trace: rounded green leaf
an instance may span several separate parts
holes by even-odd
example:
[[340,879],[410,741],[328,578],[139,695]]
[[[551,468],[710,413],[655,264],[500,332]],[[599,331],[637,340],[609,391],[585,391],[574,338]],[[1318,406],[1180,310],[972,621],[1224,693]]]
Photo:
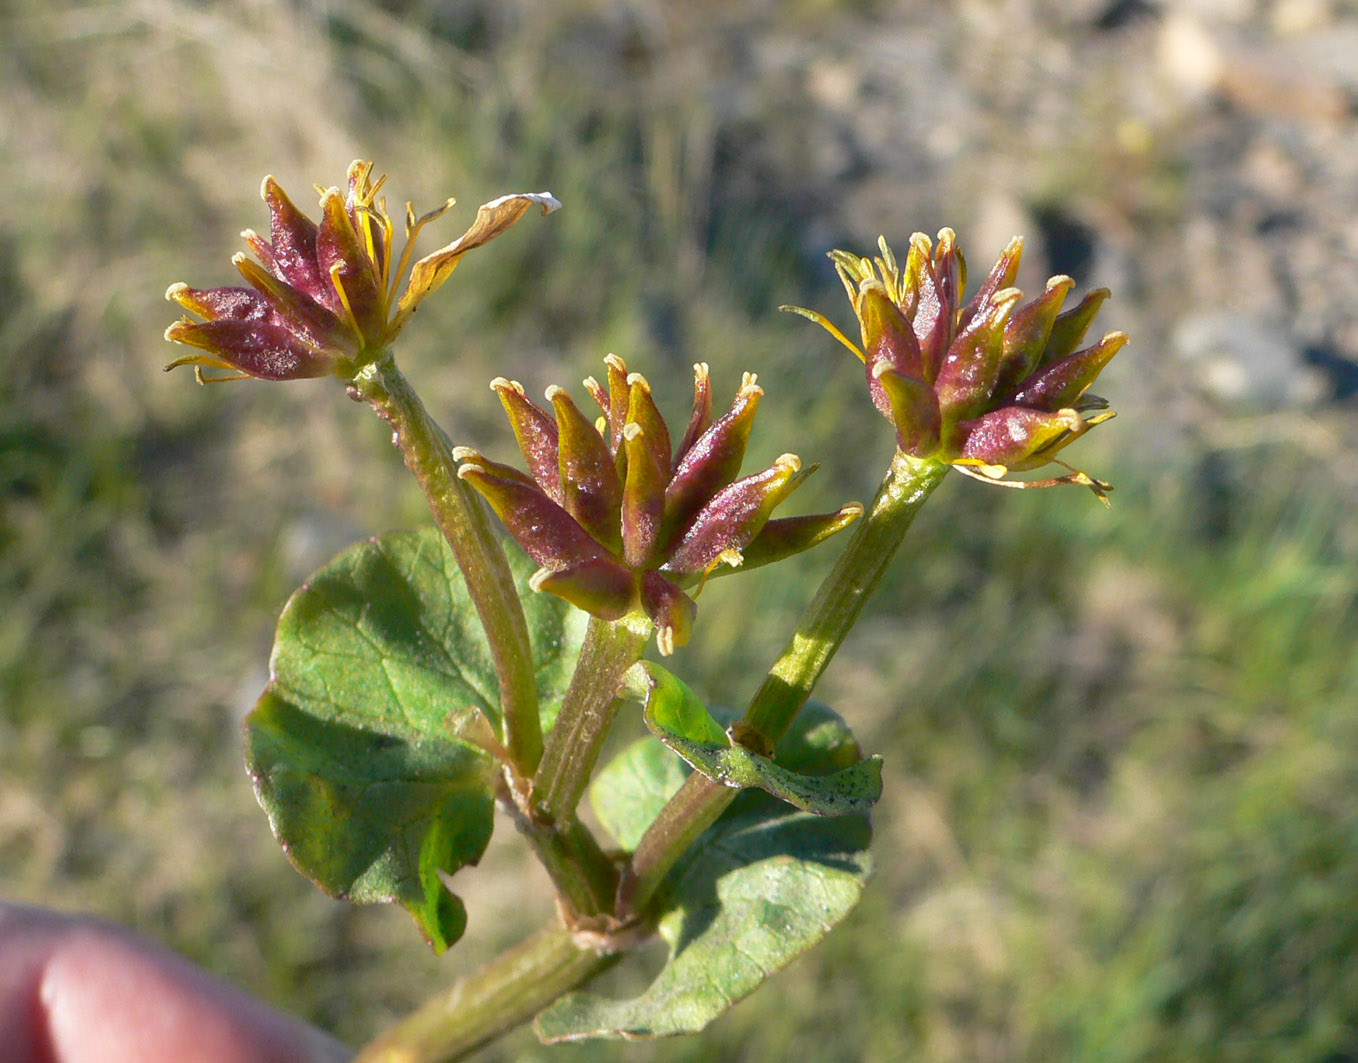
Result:
[[[870,821],[866,811],[832,818],[807,814],[754,789],[744,792],[673,870],[656,899],[659,932],[671,950],[664,968],[640,996],[619,1002],[587,991],[568,994],[540,1014],[534,1024],[541,1039],[548,1042],[603,1038],[645,1038],[696,1032],[763,983],[768,976],[820,941],[855,906],[870,870]],[[653,737],[630,746],[596,780],[594,804],[620,839],[639,836],[633,818],[609,823],[601,810],[622,807],[628,794],[639,797],[652,818],[659,808],[654,798],[673,787],[673,760]],[[809,702],[780,747],[780,758],[789,769],[812,776],[837,772],[862,757],[846,725],[829,708]]]
[[[486,723],[500,732],[498,681],[485,636],[450,548],[436,528],[391,534],[353,546],[316,573],[289,601],[280,619],[271,665],[272,679],[246,723],[246,762],[275,835],[296,867],[330,895],[363,903],[395,901],[408,909],[431,946],[440,951],[462,936],[466,917],[462,904],[445,886],[445,876],[480,859],[491,834],[496,763],[472,738]],[[584,623],[564,602],[529,592],[523,594],[546,727],[554,716],[582,636]],[[532,564],[519,555],[510,555],[517,581],[525,589]]]

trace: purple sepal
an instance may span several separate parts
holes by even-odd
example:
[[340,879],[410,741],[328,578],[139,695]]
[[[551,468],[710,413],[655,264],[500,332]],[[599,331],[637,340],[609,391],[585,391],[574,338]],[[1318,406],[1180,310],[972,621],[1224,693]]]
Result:
[[674,461],[676,465],[681,462],[695,443],[712,423],[713,407],[709,367],[707,363],[696,363],[693,368],[695,373],[693,411],[683,439],[675,455]]
[[713,494],[735,478],[742,463],[754,416],[763,393],[753,374],[747,374],[730,410],[715,422],[698,438],[680,461],[666,490],[665,507],[665,524],[667,529],[679,530],[687,527],[693,516]]
[[[264,180],[262,193],[270,212],[271,242],[268,246],[268,256],[259,256],[278,277],[321,303],[334,313],[342,311],[327,274],[317,260],[317,225],[297,208],[271,176]],[[251,240],[252,247],[259,253],[256,241]]]
[[916,457],[925,458],[932,456],[938,450],[942,429],[942,417],[936,394],[927,383],[898,373],[884,365],[873,370],[872,381],[888,400],[888,418],[896,427],[898,443],[902,450]]
[[959,319],[959,329],[965,329],[975,315],[983,309],[998,291],[1015,286],[1024,244],[1022,237],[1015,236],[1008,244],[977,291],[962,310]]
[[[742,558],[739,570],[753,569],[778,561],[811,548],[845,528],[862,514],[864,507],[854,502],[833,513],[771,519],[766,522],[761,530],[741,551]],[[737,568],[717,565],[710,574],[714,576],[738,570]]]
[[1067,294],[1074,285],[1074,281],[1065,275],[1049,279],[1043,295],[1015,309],[1005,328],[1001,369],[995,387],[996,394],[1006,394],[1031,374],[1041,361],[1049,340],[1054,323]]
[[774,509],[806,477],[798,475],[802,465],[795,455],[782,455],[768,470],[738,480],[718,492],[696,515],[687,531],[670,552],[663,570],[681,579],[702,573],[728,550],[740,551],[758,534]]
[[619,521],[622,487],[611,450],[594,425],[584,416],[564,389],[554,386],[548,389],[547,397],[556,412],[560,479],[564,508],[587,532],[612,551],[621,546]]
[[696,603],[675,584],[656,572],[643,573],[641,584],[641,605],[648,617],[655,623],[657,631],[657,646],[662,655],[670,655],[675,648],[688,642],[697,610]]
[[1009,401],[1016,405],[1051,411],[1075,405],[1103,369],[1126,343],[1128,338],[1124,332],[1114,332],[1108,334],[1098,343],[1046,367],[1027,379]]
[[344,309],[335,311],[351,319],[352,324],[366,344],[375,345],[381,342],[387,325],[385,293],[355,229],[344,196],[336,189],[330,189],[321,202],[323,213],[317,236],[317,261],[333,288]]
[[1052,364],[1074,353],[1080,345],[1103,303],[1111,294],[1108,289],[1100,288],[1091,291],[1074,307],[1058,315],[1054,323],[1048,341],[1036,368]]
[[560,477],[557,424],[551,415],[527,397],[523,387],[517,382],[499,376],[490,385],[501,400],[530,473],[537,484],[554,502],[563,502]]
[[250,376],[276,381],[320,377],[332,372],[333,360],[281,325],[256,320],[224,318],[200,323],[183,320],[172,324],[166,332],[167,339],[201,349],[211,357],[188,355],[175,360],[170,367],[188,364],[207,365],[233,369]]
[[567,511],[548,497],[520,473],[514,478],[499,475],[492,469],[470,463],[462,465],[458,474],[484,496],[514,538],[539,565],[555,570],[606,557],[606,551],[571,516]]
[[1069,409],[1050,412],[1017,406],[1008,406],[985,414],[975,420],[960,422],[957,427],[961,436],[960,457],[1006,468],[1021,468],[1034,456],[1044,451],[1066,433],[1083,431],[1084,423],[1077,412]]
[[666,477],[657,462],[654,447],[647,442],[642,426],[630,422],[623,431],[627,458],[626,481],[624,485],[621,512],[623,555],[626,564],[642,569],[651,563],[661,543]]
[[533,590],[555,594],[593,615],[605,620],[614,621],[630,612],[637,599],[635,574],[611,558],[596,558],[557,570],[542,569],[531,578],[530,585]]
[[977,313],[967,328],[953,340],[936,376],[934,389],[945,424],[977,415],[984,410],[992,394],[999,372],[1003,349],[1004,327],[1021,294],[1017,289],[1009,288],[997,293],[985,310]]

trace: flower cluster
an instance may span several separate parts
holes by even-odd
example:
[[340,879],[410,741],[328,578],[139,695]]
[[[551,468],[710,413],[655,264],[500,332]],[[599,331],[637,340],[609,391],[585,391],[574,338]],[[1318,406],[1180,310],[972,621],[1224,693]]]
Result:
[[485,497],[517,541],[541,567],[532,580],[533,589],[553,592],[601,619],[616,620],[639,607],[656,625],[658,647],[665,654],[687,641],[697,606],[687,592],[715,572],[765,564],[807,549],[849,524],[863,511],[853,503],[833,513],[771,520],[770,513],[809,475],[795,455],[785,453],[763,472],[737,479],[762,388],[747,373],[728,413],[714,420],[708,366],[695,365],[695,401],[691,419],[677,450],[643,376],[629,372],[620,357],[607,357],[607,386],[591,378],[584,382],[604,414],[592,423],[563,389],[554,386],[546,391],[553,415],[529,399],[520,384],[498,377],[491,385],[504,404],[529,472],[491,461],[470,448],[458,448],[459,474]]
[[[1063,275],[1050,278],[1042,295],[1024,304],[1015,283],[1023,240],[1013,239],[970,301],[963,302],[967,268],[950,229],[942,229],[936,245],[923,233],[914,233],[903,270],[884,239],[879,242],[881,257],[869,260],[841,250],[830,253],[860,323],[862,346],[855,344],[821,314],[798,307],[784,307],[819,322],[863,362],[873,403],[895,426],[900,449],[917,458],[947,463],[988,480],[1019,486],[1038,485],[1001,480],[1008,472],[1033,469],[1055,460],[1056,453],[1097,424],[1114,416],[1104,400],[1086,391],[1128,337],[1115,331],[1089,347],[1079,347],[1108,290],[1097,289],[1064,313],[1061,308],[1075,281]],[[1070,475],[1037,483],[1082,483],[1101,495],[1109,486],[1073,469]]]
[[[195,289],[181,283],[170,286],[166,296],[203,320],[181,319],[167,329],[166,338],[198,349],[174,361],[166,369],[188,364],[215,368],[233,371],[233,375],[278,380],[324,376],[333,372],[351,374],[386,350],[423,298],[439,287],[457,266],[464,254],[503,233],[536,204],[545,215],[561,205],[548,193],[506,195],[480,207],[472,226],[459,239],[411,264],[412,245],[421,228],[453,206],[454,200],[418,219],[407,203],[404,249],[395,257],[394,226],[378,193],[386,178],[372,179],[372,163],[359,160],[349,166],[346,193],[335,187],[321,191],[319,224],[297,209],[272,176],[264,180],[261,193],[270,210],[270,239],[247,229],[242,235],[258,262],[239,252],[232,260],[249,286]],[[395,292],[408,271],[409,280],[398,301]]]

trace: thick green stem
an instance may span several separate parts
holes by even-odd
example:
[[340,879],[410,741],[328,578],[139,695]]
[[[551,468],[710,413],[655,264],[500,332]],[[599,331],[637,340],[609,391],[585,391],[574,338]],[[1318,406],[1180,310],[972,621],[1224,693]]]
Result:
[[[499,677],[506,747],[520,777],[531,777],[541,760],[543,747],[531,647],[521,604],[501,544],[492,531],[477,498],[459,477],[450,443],[388,355],[359,371],[350,383],[354,393],[371,405],[394,429],[394,442],[427,498],[436,521],[451,545],[487,634]],[[584,827],[569,820],[549,830],[530,823],[525,831],[563,899],[578,914],[592,914],[611,909],[616,870]]]
[[618,881],[618,871],[615,864],[602,849],[591,831],[573,815],[553,823],[523,822],[522,829],[551,878],[570,917],[586,917],[611,913],[614,905]]
[[549,823],[570,821],[592,773],[619,706],[618,694],[624,674],[640,658],[653,629],[651,621],[638,612],[612,622],[592,618],[573,678],[551,732],[532,789],[534,808]]
[[[747,743],[774,749],[815,686],[882,577],[920,507],[944,476],[949,466],[916,460],[898,450],[871,506],[805,612],[784,651],[752,699],[740,724]],[[737,792],[694,773],[665,807],[640,841],[620,890],[618,914],[621,919],[642,909],[678,858],[731,802]]]
[[486,964],[483,968],[426,1003],[360,1051],[353,1063],[452,1063],[531,1018],[558,997],[610,966],[618,957],[578,947],[565,927],[550,926]]
[[720,816],[735,798],[739,791],[711,780],[694,770],[645,832],[620,880],[616,905],[620,918],[629,918],[641,912],[673,865]]
[[770,748],[775,748],[857,620],[870,595],[881,580],[919,509],[947,472],[946,464],[919,461],[898,450],[867,513],[805,612],[790,641],[748,706],[742,723],[748,732],[764,737]]
[[532,776],[543,752],[534,667],[526,622],[506,557],[474,494],[458,477],[450,443],[398,369],[389,351],[376,361],[363,367],[349,382],[352,396],[368,402],[393,428],[393,440],[429,502],[434,518],[452,547],[487,635],[499,678],[506,746],[520,775]]

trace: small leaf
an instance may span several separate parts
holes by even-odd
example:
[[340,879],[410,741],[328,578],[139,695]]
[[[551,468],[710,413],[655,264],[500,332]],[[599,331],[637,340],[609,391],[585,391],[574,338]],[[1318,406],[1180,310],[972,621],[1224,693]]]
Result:
[[643,718],[656,737],[709,779],[733,788],[758,787],[804,811],[818,815],[835,816],[866,811],[881,797],[881,758],[874,756],[827,775],[802,775],[732,742],[695,693],[677,678],[659,666],[645,662],[651,683]]
[[[671,949],[666,965],[640,997],[618,1002],[587,991],[568,994],[539,1015],[535,1024],[539,1037],[547,1043],[594,1038],[645,1038],[697,1032],[826,935],[856,904],[870,869],[870,821],[866,812],[833,818],[811,816],[754,790],[740,794],[723,816],[671,872],[656,899],[659,933]],[[655,739],[647,738],[625,750],[596,780],[593,801],[603,820],[625,845],[640,837],[640,808],[653,818],[663,803],[662,795],[678,786],[674,762]],[[805,707],[779,750],[785,766],[809,774],[833,773],[860,759],[859,748],[843,722],[830,709],[813,702]],[[637,802],[633,813],[604,814],[604,809],[623,809],[630,798]]]
[[[450,548],[436,529],[395,533],[353,546],[319,571],[292,597],[281,616],[271,664],[272,679],[246,723],[246,762],[278,842],[298,869],[330,895],[363,903],[396,901],[409,910],[432,947],[441,951],[461,936],[467,919],[462,904],[445,886],[443,877],[479,859],[491,835],[495,762],[472,738],[486,721],[501,732],[498,683],[489,648]],[[536,662],[544,728],[553,720],[584,631],[576,613],[555,597],[525,594],[525,611]],[[516,553],[510,557],[519,586],[524,588],[533,564]]]

